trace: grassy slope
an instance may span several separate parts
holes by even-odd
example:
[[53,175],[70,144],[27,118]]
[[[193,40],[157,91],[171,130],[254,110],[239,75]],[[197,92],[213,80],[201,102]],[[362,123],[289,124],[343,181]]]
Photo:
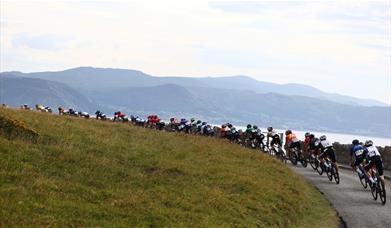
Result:
[[42,138],[36,144],[21,140],[8,140],[0,135],[0,225],[24,225],[31,224],[40,225],[125,226],[129,224],[143,226],[176,226],[180,225],[213,226],[237,225],[242,226],[265,226],[328,227],[337,226],[338,221],[335,213],[324,198],[312,187],[277,161],[261,154],[226,142],[222,140],[156,131],[134,127],[127,124],[119,124],[51,115],[26,111],[6,110],[0,108],[0,113],[12,115],[40,133]]

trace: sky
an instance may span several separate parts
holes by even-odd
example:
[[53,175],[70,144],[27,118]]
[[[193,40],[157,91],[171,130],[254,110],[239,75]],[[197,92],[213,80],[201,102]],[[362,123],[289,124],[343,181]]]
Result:
[[370,98],[391,104],[391,1],[209,1],[204,0],[160,1],[141,0],[135,1],[70,1],[45,0],[38,1],[0,0],[0,71],[20,71],[25,72],[52,71],[84,66],[136,69],[155,76],[218,76],[247,75],[258,80],[279,83],[300,83],[310,85],[325,91],[363,98]]

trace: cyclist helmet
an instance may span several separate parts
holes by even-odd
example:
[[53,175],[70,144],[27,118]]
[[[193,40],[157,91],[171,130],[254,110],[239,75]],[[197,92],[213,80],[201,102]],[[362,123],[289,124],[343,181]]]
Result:
[[316,137],[315,136],[314,134],[310,134],[309,137],[310,138],[312,139]]
[[221,128],[226,128],[226,125],[222,124],[224,125],[221,125]]
[[365,143],[365,147],[369,147],[373,145],[373,144],[372,140],[367,140]]
[[190,121],[193,122],[195,121],[195,118],[191,118]]
[[201,124],[203,122],[201,120],[197,120],[197,124]]
[[326,135],[321,135],[323,136],[320,136],[319,140],[320,138],[320,141],[323,141],[327,139]]
[[206,125],[208,123],[206,122],[202,122],[202,125]]
[[232,128],[234,126],[231,124],[226,125],[230,128]]
[[273,129],[273,127],[268,127],[267,129],[270,133]]
[[249,124],[248,123],[247,128],[251,128],[252,126],[253,125]]
[[285,134],[287,135],[292,134],[292,131],[290,130],[286,130]]
[[257,125],[254,125],[253,127],[255,130],[258,129]]
[[353,145],[358,145],[359,144],[359,140],[358,139],[354,139],[352,142]]
[[310,135],[309,131],[308,133],[307,131],[305,134],[305,137],[309,137]]
[[174,120],[173,116],[171,119],[170,117],[170,122],[173,122]]

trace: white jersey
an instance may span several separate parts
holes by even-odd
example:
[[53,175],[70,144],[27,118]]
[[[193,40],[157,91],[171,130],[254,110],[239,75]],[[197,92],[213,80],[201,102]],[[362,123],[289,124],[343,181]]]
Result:
[[272,129],[274,130],[268,132],[267,135],[268,137],[272,137],[276,135],[278,135],[276,130]]
[[323,148],[327,148],[332,147],[332,144],[327,140],[322,140],[324,141],[320,141],[321,147]]
[[375,146],[372,145],[372,146],[366,148],[367,152],[367,156],[370,158],[376,156],[381,156],[378,150]]

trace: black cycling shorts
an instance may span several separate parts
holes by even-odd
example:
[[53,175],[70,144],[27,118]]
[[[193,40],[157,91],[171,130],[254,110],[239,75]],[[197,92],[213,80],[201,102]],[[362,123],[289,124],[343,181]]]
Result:
[[295,142],[291,142],[289,146],[289,148],[297,148],[299,151],[301,149],[301,145],[299,141]]
[[323,158],[329,157],[329,158],[334,164],[336,161],[336,157],[334,149],[330,148],[329,148],[325,150],[320,156],[321,159],[325,159]]
[[376,169],[377,169],[379,175],[382,176],[383,174],[383,163],[380,156],[374,156],[370,158],[369,157],[369,161],[368,163],[364,168],[364,169],[367,173],[372,167],[376,165]]
[[271,141],[270,145],[277,144],[281,146],[281,140],[279,138],[275,137],[273,137]]

